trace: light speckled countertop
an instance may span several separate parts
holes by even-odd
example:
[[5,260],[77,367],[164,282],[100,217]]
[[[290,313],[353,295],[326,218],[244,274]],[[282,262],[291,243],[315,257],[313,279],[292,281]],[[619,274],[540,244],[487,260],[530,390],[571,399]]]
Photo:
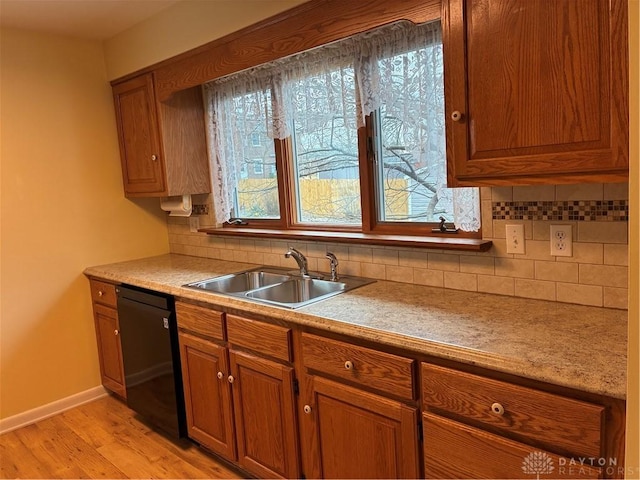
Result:
[[244,311],[373,341],[417,352],[455,360],[554,384],[621,399],[626,398],[627,311],[590,307],[382,281],[294,310],[269,306],[182,287],[187,283],[255,267],[255,265],[170,254],[125,262],[86,268],[85,275],[147,288],[185,298],[207,302],[213,306],[237,308]]

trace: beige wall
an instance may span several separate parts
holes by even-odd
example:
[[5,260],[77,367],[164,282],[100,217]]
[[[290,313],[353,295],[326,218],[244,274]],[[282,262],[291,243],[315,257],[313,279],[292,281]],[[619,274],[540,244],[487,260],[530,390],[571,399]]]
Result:
[[0,418],[8,417],[99,385],[100,381],[88,283],[82,272],[87,266],[168,252],[166,220],[156,200],[134,202],[124,199],[111,93],[107,78],[102,45],[97,42],[74,40],[13,30],[2,30],[1,37],[1,229],[0,382]]
[[105,42],[105,55],[109,79],[114,79],[176,55],[233,32],[302,3],[307,0],[219,0],[213,1],[191,0],[183,0],[145,21]]

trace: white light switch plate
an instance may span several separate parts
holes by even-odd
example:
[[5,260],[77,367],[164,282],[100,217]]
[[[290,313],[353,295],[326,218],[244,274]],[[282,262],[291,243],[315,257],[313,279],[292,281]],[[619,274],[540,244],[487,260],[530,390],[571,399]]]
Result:
[[524,225],[520,224],[506,224],[506,237],[507,253],[524,254],[525,252]]

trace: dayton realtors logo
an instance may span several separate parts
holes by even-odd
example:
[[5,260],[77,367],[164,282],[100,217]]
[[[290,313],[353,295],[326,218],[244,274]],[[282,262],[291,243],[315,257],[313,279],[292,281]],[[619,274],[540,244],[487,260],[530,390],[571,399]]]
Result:
[[522,465],[522,469],[525,474],[536,475],[536,479],[539,480],[541,474],[551,474],[554,470],[553,459],[547,454],[543,452],[536,451],[532,452],[523,459]]
[[618,476],[622,477],[626,474],[627,478],[636,478],[632,469],[627,469],[623,466],[618,466],[617,458],[587,457],[574,457],[570,458],[560,457],[555,458],[558,464],[556,467],[553,457],[546,453],[541,451],[533,451],[523,458],[521,469],[526,475],[536,475],[536,480],[540,480],[540,475],[545,475],[554,474],[554,478],[558,478],[595,477],[602,478],[603,473],[608,477]]

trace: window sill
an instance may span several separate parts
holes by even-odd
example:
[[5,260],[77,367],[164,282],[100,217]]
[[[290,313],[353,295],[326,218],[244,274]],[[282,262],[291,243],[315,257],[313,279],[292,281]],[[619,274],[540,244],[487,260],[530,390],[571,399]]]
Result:
[[322,241],[342,243],[379,245],[401,247],[413,247],[476,252],[483,252],[489,250],[492,245],[490,240],[464,238],[455,238],[455,236],[429,237],[369,234],[352,232],[338,232],[295,230],[261,229],[250,228],[202,228],[197,231],[213,235],[235,237],[259,237],[306,241]]

